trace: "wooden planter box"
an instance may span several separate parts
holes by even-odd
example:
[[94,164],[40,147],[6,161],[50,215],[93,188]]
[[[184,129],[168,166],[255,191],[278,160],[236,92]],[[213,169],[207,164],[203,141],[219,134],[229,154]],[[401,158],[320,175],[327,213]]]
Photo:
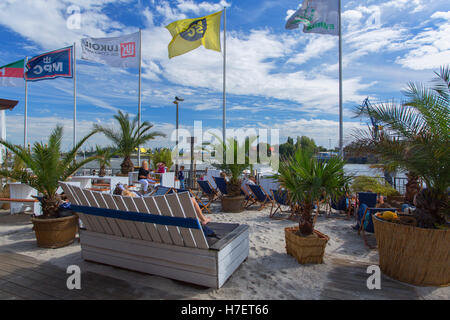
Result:
[[329,237],[322,233],[316,230],[313,232],[319,237],[302,237],[296,234],[298,227],[289,227],[285,229],[285,237],[287,254],[295,257],[300,264],[319,264],[323,263],[323,257],[325,252],[325,248],[328,241]]
[[53,219],[47,219],[31,218],[36,237],[38,247],[49,248],[58,248],[66,246],[74,242],[76,234],[78,230],[78,216],[74,215],[71,216]]
[[450,252],[449,248],[450,240],[450,230],[443,230],[427,229],[393,223],[381,219],[373,215],[373,217],[376,238],[379,251],[379,262],[381,270],[387,275],[400,281],[416,285],[427,286],[448,286],[450,283]]

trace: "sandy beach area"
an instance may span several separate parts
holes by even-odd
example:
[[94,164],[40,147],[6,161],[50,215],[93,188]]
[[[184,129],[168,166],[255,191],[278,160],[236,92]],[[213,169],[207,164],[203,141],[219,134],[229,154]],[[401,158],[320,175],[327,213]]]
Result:
[[[348,220],[342,215],[334,213],[328,218],[323,214],[318,217],[316,228],[330,237],[326,250],[324,263],[319,265],[299,265],[294,258],[285,253],[284,227],[295,226],[295,222],[288,220],[274,220],[269,218],[269,208],[258,212],[255,207],[238,214],[220,212],[220,204],[214,204],[213,214],[209,215],[214,222],[230,222],[250,225],[250,251],[248,259],[240,266],[220,290],[204,288],[155,276],[120,269],[108,266],[83,261],[78,241],[71,245],[60,249],[42,249],[37,247],[28,214],[10,216],[8,211],[3,210],[0,214],[0,251],[13,252],[35,258],[43,262],[48,262],[65,270],[70,265],[79,265],[83,273],[90,271],[126,281],[137,283],[168,292],[175,292],[185,299],[242,299],[246,300],[259,299],[275,300],[294,299],[326,299],[327,288],[336,286],[334,279],[343,265],[365,266],[378,263],[378,252],[365,247],[363,240],[351,227],[354,223],[354,219]],[[450,288],[419,287],[400,284],[409,287],[413,293],[410,299],[450,299]],[[349,297],[356,299],[369,299],[378,297],[375,292],[367,290]],[[369,241],[375,245],[375,237],[369,234]],[[365,283],[361,283],[361,288],[365,288]]]

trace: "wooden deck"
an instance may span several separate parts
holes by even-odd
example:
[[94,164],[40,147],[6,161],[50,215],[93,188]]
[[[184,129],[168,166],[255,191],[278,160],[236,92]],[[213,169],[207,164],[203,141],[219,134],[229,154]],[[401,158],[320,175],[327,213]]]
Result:
[[0,253],[0,299],[17,300],[29,299],[38,300],[54,300],[58,299],[71,300],[81,300],[142,299],[181,299],[182,297],[175,294],[170,294],[158,289],[127,282],[122,280],[91,272],[82,272],[82,286],[81,290],[68,290],[66,286],[67,277],[66,270],[59,268],[48,263],[42,263],[35,259],[27,256],[13,253]]
[[381,274],[381,290],[376,289],[369,290],[366,283],[368,278],[371,274],[367,274],[367,268],[370,264],[361,263],[361,262],[356,263],[346,260],[334,259],[332,260],[334,268],[328,274],[328,278],[321,295],[320,299],[329,300],[415,300],[420,298],[414,287],[391,279]]
[[[47,262],[43,263],[31,257],[10,252],[0,252],[0,300],[31,299],[47,300],[62,299],[94,300],[125,299],[183,299],[190,298],[176,293],[169,293],[160,289],[154,288],[141,284],[137,281],[126,281],[90,271],[82,273],[82,290],[67,290],[66,283],[68,275],[65,270]],[[402,299],[421,299],[413,286],[409,286],[382,276],[381,290],[368,290],[366,286],[367,274],[367,265],[359,263],[353,263],[346,260],[332,260],[334,268],[328,274],[327,281],[319,299],[357,300],[362,299],[386,299],[391,300]]]

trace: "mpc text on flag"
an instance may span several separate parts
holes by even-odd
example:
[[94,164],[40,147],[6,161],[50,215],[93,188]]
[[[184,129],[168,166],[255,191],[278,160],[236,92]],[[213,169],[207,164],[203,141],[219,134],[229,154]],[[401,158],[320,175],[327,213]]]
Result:
[[24,78],[24,59],[12,63],[1,67],[0,68],[0,86],[13,87],[21,87],[25,85]]
[[102,63],[113,67],[130,68],[139,68],[140,37],[139,32],[131,34],[119,37],[99,38],[85,38],[81,40],[82,50],[82,59],[85,60]]
[[166,26],[173,38],[168,47],[169,51],[169,59],[186,53],[197,48],[202,45],[207,49],[218,51],[221,52],[220,35],[220,27],[222,11],[210,15],[193,19],[185,19],[174,22]]
[[28,81],[35,81],[48,79],[52,79],[60,77],[69,78],[73,78],[73,46],[49,52],[36,56],[28,60],[26,65],[25,78]]
[[339,0],[304,0],[301,7],[289,18],[286,24],[286,29],[293,29],[298,28],[300,23],[304,24],[303,32],[308,33],[317,33],[324,34],[339,35]]

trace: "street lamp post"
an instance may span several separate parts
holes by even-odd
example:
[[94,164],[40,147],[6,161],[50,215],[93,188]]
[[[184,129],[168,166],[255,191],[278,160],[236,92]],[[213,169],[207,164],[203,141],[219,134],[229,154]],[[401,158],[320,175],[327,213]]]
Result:
[[177,178],[178,174],[178,160],[179,154],[178,145],[179,143],[178,138],[179,120],[179,102],[181,102],[185,100],[181,98],[180,99],[177,95],[174,100],[173,103],[176,104],[176,147],[177,155],[175,171],[175,175]]

